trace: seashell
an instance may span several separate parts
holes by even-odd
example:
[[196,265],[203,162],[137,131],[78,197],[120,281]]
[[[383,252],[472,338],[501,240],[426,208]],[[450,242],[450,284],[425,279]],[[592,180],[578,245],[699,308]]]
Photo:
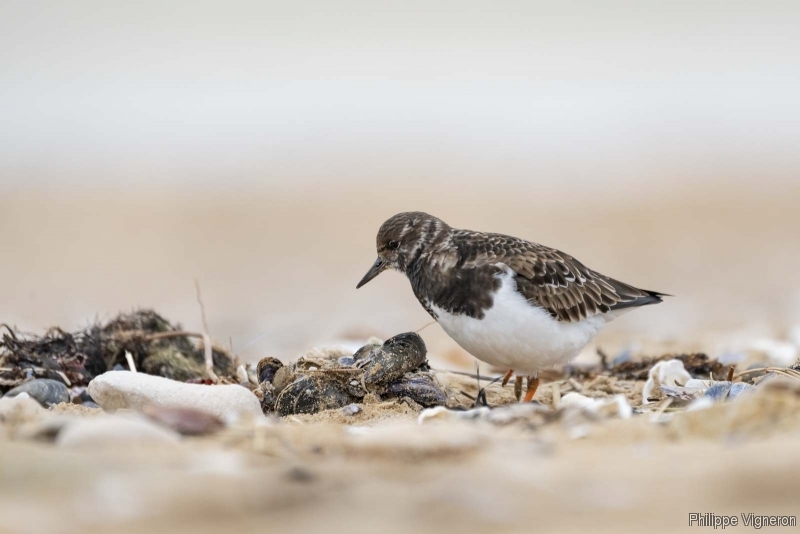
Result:
[[383,386],[402,378],[407,372],[417,369],[426,361],[426,348],[423,340],[418,334],[411,332],[400,334],[389,339],[383,345],[372,350],[368,356],[358,362],[359,366],[365,370],[363,382],[368,389],[375,386]]
[[275,411],[282,416],[297,414],[310,414],[329,409],[338,409],[354,402],[357,398],[349,394],[346,388],[338,380],[330,380],[320,373],[302,376],[284,388],[278,395],[275,401]]
[[732,385],[728,396],[730,399],[734,399],[747,392],[754,391],[756,386],[747,383],[743,383],[739,382]]
[[677,359],[661,361],[654,365],[648,373],[648,378],[643,389],[643,404],[648,404],[652,401],[649,400],[657,385],[676,386],[684,386],[692,377],[686,370],[682,361]]
[[46,407],[61,403],[65,403],[70,401],[69,391],[65,385],[59,381],[48,379],[36,379],[24,383],[12,389],[3,396],[7,398],[12,398],[22,393],[26,393],[41,404]]
[[354,357],[350,356],[345,356],[338,359],[338,364],[343,367],[351,367],[355,364],[356,360]]
[[406,397],[425,407],[438,406],[444,405],[447,400],[447,396],[429,375],[420,373],[399,380],[392,383],[387,387],[386,392],[388,396],[401,398]]
[[276,358],[270,357],[266,357],[259,361],[256,368],[256,375],[259,384],[266,382],[273,382],[276,372],[283,367],[283,363]]
[[297,376],[291,366],[283,366],[276,371],[272,381],[276,395],[280,393],[285,387],[294,382]]
[[755,386],[745,383],[733,383],[726,381],[719,381],[710,386],[703,395],[717,402],[723,401],[727,398],[734,399],[746,392],[755,389]]

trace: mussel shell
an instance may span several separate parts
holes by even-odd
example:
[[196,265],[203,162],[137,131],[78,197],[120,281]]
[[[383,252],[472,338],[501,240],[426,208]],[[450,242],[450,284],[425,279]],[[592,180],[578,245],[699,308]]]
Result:
[[386,396],[402,398],[406,397],[425,407],[444,405],[447,400],[447,396],[431,377],[424,375],[418,375],[410,377],[404,378],[394,382],[387,387]]
[[356,360],[354,357],[350,356],[342,356],[344,357],[340,357],[337,361],[338,365],[342,367],[351,367],[355,364]]
[[704,396],[711,398],[715,401],[719,402],[728,399],[734,399],[746,392],[756,388],[750,384],[738,382],[737,383],[733,383],[726,381],[721,381],[716,383],[715,383],[705,391]]
[[258,378],[258,383],[260,384],[264,382],[272,382],[276,372],[284,365],[281,361],[272,357],[267,357],[260,360],[257,365],[256,371],[256,375]]
[[282,416],[297,414],[312,414],[323,410],[341,408],[358,400],[346,391],[338,381],[325,380],[323,375],[305,375],[285,387],[278,396],[275,402],[275,411]]
[[411,332],[400,334],[389,339],[380,347],[373,349],[364,362],[363,367],[365,371],[364,382],[366,387],[387,385],[400,379],[407,373],[420,367],[426,360],[426,347],[424,342],[418,334]]

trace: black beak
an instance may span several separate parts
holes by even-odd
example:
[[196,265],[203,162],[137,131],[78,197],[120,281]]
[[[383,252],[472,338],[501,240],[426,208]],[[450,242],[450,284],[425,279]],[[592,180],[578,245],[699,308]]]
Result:
[[382,259],[379,256],[369,270],[357,285],[356,288],[357,289],[361,287],[376,277],[384,270],[388,267],[388,264]]

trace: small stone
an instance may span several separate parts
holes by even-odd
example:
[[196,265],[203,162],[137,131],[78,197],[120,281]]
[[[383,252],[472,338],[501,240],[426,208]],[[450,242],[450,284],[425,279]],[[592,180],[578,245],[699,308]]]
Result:
[[250,391],[238,385],[210,385],[188,384],[142,373],[122,372],[108,372],[97,377],[90,382],[88,389],[91,396],[104,410],[133,409],[140,410],[149,405],[196,409],[204,411],[223,419],[232,413],[240,413],[261,414],[259,399]]
[[26,393],[32,398],[36,400],[44,406],[47,407],[64,402],[69,402],[70,398],[69,391],[65,385],[59,381],[48,379],[36,379],[24,383],[7,392],[4,397],[12,398],[22,393]]
[[149,444],[174,444],[179,442],[180,436],[174,432],[142,417],[115,415],[117,416],[101,416],[79,419],[69,424],[59,432],[56,438],[56,444],[63,447],[84,449],[89,448],[105,448],[111,446],[133,446]]

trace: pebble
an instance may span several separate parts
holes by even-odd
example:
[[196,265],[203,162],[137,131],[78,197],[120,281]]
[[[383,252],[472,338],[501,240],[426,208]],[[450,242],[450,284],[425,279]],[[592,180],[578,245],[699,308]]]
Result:
[[180,436],[175,432],[139,416],[115,415],[113,416],[100,416],[80,419],[70,423],[59,432],[56,438],[56,444],[62,447],[73,448],[102,448],[112,446],[131,446],[151,444],[174,444],[180,442]]
[[46,407],[65,402],[69,402],[70,398],[69,391],[65,385],[58,381],[50,379],[36,379],[24,383],[12,389],[6,393],[4,397],[12,398],[22,393],[26,393],[41,404]]
[[210,385],[188,384],[142,373],[124,372],[107,372],[93,379],[88,386],[89,393],[96,403],[105,410],[131,409],[141,410],[146,406],[160,406],[186,408],[200,410],[224,419],[230,414],[246,413],[256,415],[262,415],[259,399],[249,390],[238,385]]

